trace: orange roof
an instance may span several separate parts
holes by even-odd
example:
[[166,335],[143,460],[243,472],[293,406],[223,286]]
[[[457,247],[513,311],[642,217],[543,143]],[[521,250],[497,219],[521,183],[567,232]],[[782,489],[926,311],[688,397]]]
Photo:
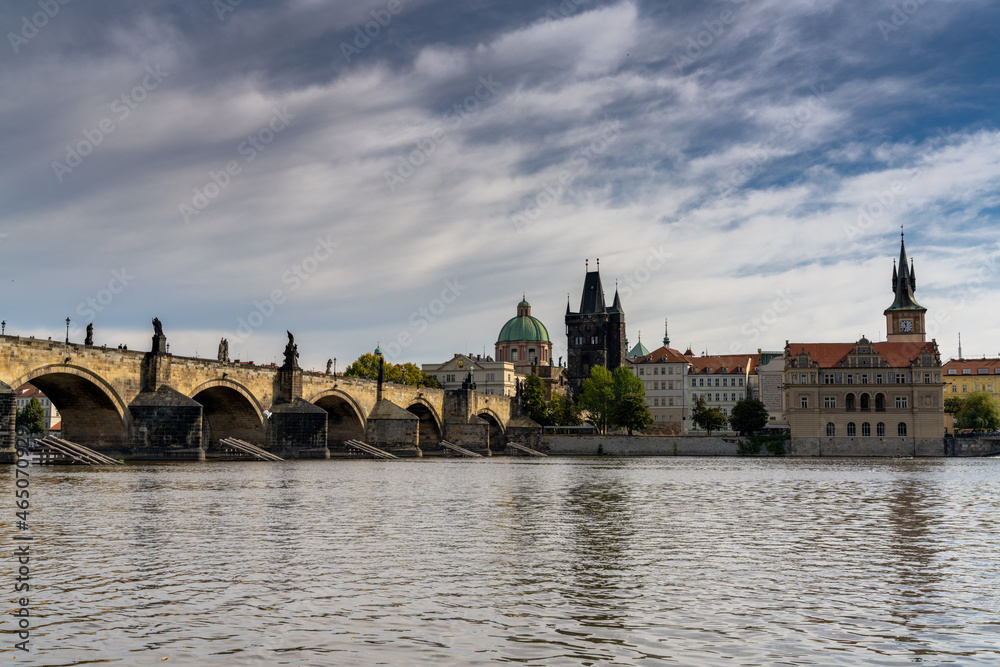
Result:
[[[789,354],[793,357],[800,355],[803,350],[809,355],[812,360],[817,362],[820,368],[839,368],[842,361],[846,361],[849,354],[854,350],[858,343],[788,343],[787,348]],[[906,342],[880,342],[871,344],[873,351],[888,363],[889,367],[904,367],[909,366],[911,361],[918,359],[922,352],[935,352],[933,342],[918,343]]]
[[746,372],[755,373],[759,360],[759,354],[736,354],[734,355],[713,355],[697,357],[686,357],[690,364],[689,374],[695,374],[699,373],[706,374],[742,374]]
[[996,358],[984,358],[980,359],[953,359],[942,365],[946,375],[952,369],[956,369],[956,374],[961,375],[963,374],[964,369],[970,369],[970,374],[974,375],[979,374],[979,369],[987,369],[988,374],[996,374],[1000,368],[1000,359]]
[[650,352],[647,355],[627,360],[634,364],[663,363],[688,363],[689,359],[681,354],[676,350],[672,348],[662,346]]
[[32,384],[24,384],[17,388],[17,397],[22,398],[29,398],[33,397],[44,398],[45,394]]

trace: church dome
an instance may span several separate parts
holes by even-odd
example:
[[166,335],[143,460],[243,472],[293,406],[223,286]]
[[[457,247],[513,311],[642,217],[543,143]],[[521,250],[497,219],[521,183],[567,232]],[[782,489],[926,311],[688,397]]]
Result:
[[540,320],[530,315],[530,305],[525,299],[518,304],[518,315],[510,319],[502,328],[498,336],[497,343],[514,342],[541,342],[550,343],[549,335],[545,326]]

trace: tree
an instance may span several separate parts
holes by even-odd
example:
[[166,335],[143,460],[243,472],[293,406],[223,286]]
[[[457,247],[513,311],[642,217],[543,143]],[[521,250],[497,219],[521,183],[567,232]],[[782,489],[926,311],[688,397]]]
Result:
[[28,404],[22,410],[18,410],[16,416],[16,428],[24,427],[34,434],[42,433],[45,429],[45,412],[40,402],[36,397],[32,397]]
[[522,389],[522,395],[525,415],[537,423],[545,425],[547,421],[546,407],[544,398],[545,392],[544,385],[540,377],[534,374],[528,374],[525,380]]
[[756,399],[742,399],[735,405],[730,416],[729,421],[733,429],[738,431],[740,435],[746,437],[768,425],[769,415],[763,403]]
[[440,389],[441,385],[435,376],[428,374],[424,373],[421,382],[419,386],[423,386],[423,387]]
[[957,415],[957,427],[963,429],[988,430],[995,430],[1000,429],[1000,410],[996,401],[988,391],[979,390],[968,393]]
[[641,430],[653,422],[653,418],[645,401],[645,389],[642,381],[626,366],[619,366],[612,374],[615,403],[613,417],[614,424],[628,429],[629,436],[633,434],[633,430]]
[[587,420],[595,426],[600,433],[606,433],[608,427],[613,425],[615,399],[612,373],[602,366],[598,365],[591,368],[591,377],[583,380],[579,400],[579,406],[588,413]]
[[564,395],[554,393],[547,405],[547,410],[546,421],[548,425],[563,426],[577,426],[582,424],[582,420],[580,416],[580,410],[572,400]]
[[944,404],[944,413],[957,414],[961,409],[963,402],[963,398],[956,396],[945,397]]
[[654,422],[653,417],[645,401],[644,395],[636,392],[628,392],[616,401],[616,412],[615,421],[618,425],[627,429],[630,436],[633,434],[633,430],[641,430]]
[[706,429],[708,435],[711,435],[712,430],[720,428],[726,424],[726,417],[716,408],[707,408],[703,397],[699,397],[696,402],[691,415],[692,421],[699,427]]

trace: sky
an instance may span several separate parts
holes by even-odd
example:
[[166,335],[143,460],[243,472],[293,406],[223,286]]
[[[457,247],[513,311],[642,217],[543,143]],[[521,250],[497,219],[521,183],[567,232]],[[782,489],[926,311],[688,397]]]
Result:
[[161,320],[173,354],[213,358],[224,336],[232,357],[264,363],[280,359],[288,330],[295,335],[304,369],[322,369],[335,356],[339,369],[379,344],[392,362],[441,363],[460,352],[492,355],[497,334],[524,294],[554,341],[554,356],[566,356],[564,312],[579,305],[586,266],[599,267],[609,303],[618,284],[630,342],[658,347],[668,317],[671,347],[715,354],[778,350],[792,342],[882,341],[901,224],[917,276],[917,294],[944,359],[963,354],[1000,356],[1000,187],[1000,45],[995,38],[1000,3],[972,0],[809,2],[799,0],[641,1],[346,0],[150,2],[40,0],[2,4],[0,61],[0,311],[7,334],[66,337],[82,343],[86,323],[94,322],[96,344],[149,350],[153,316]]

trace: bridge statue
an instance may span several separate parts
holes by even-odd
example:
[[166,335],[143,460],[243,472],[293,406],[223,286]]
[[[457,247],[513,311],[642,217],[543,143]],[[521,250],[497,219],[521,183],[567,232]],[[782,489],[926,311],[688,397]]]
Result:
[[284,352],[284,363],[282,368],[287,369],[298,369],[298,360],[299,354],[292,334],[288,331],[286,331],[288,339]]
[[227,338],[222,338],[219,345],[218,351],[218,355],[217,360],[221,362],[230,363],[229,352],[229,347]]
[[162,324],[158,318],[154,317],[152,321],[152,324],[154,328],[154,336],[164,336],[162,328]]
[[93,323],[88,323],[86,330],[86,337],[84,343],[87,346],[93,346]]
[[331,373],[332,359],[328,359],[326,366],[326,374],[328,375]]

